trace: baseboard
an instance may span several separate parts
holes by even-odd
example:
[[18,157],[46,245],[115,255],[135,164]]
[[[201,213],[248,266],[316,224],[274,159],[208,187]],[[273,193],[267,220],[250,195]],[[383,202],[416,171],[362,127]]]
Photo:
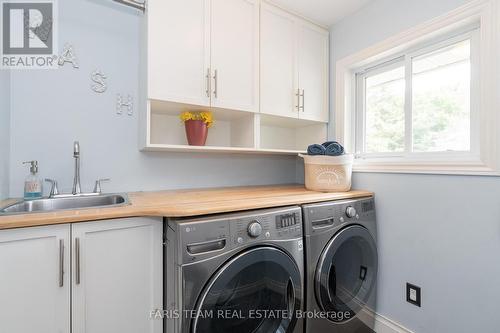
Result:
[[364,308],[358,315],[362,321],[368,320],[375,321],[375,325],[374,330],[377,333],[414,333],[414,332],[405,327],[398,323],[386,317],[376,313],[368,309]]

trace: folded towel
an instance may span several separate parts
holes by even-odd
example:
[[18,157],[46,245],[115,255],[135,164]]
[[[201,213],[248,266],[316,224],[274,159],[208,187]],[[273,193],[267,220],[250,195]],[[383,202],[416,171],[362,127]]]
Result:
[[339,156],[344,154],[344,148],[342,145],[335,141],[331,141],[323,143],[323,145],[325,148],[325,155],[332,156]]
[[326,149],[323,145],[315,144],[309,146],[307,151],[308,155],[325,155]]

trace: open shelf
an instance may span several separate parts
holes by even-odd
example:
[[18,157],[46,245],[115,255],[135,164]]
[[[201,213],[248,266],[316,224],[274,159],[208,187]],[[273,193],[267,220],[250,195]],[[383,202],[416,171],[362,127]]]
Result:
[[154,151],[158,152],[165,151],[190,152],[207,152],[230,153],[253,154],[274,154],[289,155],[293,155],[301,153],[305,153],[305,151],[288,150],[280,149],[266,149],[246,148],[228,147],[206,146],[173,145],[165,144],[152,144],[148,147],[143,149],[143,151]]
[[[253,113],[228,110],[203,108],[204,107],[167,102],[150,101],[150,137],[149,148],[158,147],[185,147],[194,150],[214,150],[209,147],[223,148],[230,150],[235,150],[235,148],[255,149],[255,136],[254,115]],[[184,111],[212,111],[215,121],[213,126],[209,129],[206,146],[202,147],[188,146],[184,125],[179,118],[179,114]]]
[[327,133],[327,124],[304,120],[267,115],[260,115],[260,149],[280,151],[281,150],[302,153],[306,151],[308,146],[313,143],[321,143],[326,141]]
[[[201,106],[153,100],[148,100],[147,105],[147,111],[141,121],[141,150],[146,151],[212,152],[270,154],[296,154],[305,152],[310,143],[321,143],[325,141],[327,136],[327,124],[313,121],[248,112],[205,107]],[[179,114],[184,111],[198,112],[203,111],[212,111],[214,118],[214,124],[209,130],[206,146],[190,146],[187,142],[184,125],[179,118]]]

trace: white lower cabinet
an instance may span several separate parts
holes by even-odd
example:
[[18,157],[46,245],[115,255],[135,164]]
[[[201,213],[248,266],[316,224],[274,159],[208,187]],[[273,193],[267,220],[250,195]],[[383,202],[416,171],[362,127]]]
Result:
[[30,332],[43,333],[70,333],[70,278],[69,269],[70,257],[69,253],[70,245],[70,224],[45,227],[24,228],[0,231],[0,332],[17,333],[26,333]]
[[163,329],[163,321],[150,319],[151,310],[162,309],[162,274],[163,270],[162,255],[162,221],[157,218],[127,218],[102,222],[78,223],[72,225],[73,258],[72,263],[72,333],[161,333]]
[[40,333],[138,333],[162,333],[163,321],[150,319],[150,311],[162,308],[162,277],[163,273],[162,252],[162,218],[128,218],[122,219],[0,231],[0,332],[19,333],[35,332]]

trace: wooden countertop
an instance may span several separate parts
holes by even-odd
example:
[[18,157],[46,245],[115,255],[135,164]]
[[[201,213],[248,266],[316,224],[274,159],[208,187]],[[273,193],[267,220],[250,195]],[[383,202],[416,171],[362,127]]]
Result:
[[[279,186],[262,186],[180,190],[152,192],[136,192],[128,193],[130,204],[125,206],[91,209],[70,210],[45,213],[35,213],[5,216],[0,216],[0,229],[4,229],[99,220],[116,218],[146,216],[187,217],[211,214],[300,204],[372,196],[373,192],[357,191],[330,193],[323,193],[306,190],[302,185],[281,185]],[[0,201],[0,207],[4,207],[13,200]]]

